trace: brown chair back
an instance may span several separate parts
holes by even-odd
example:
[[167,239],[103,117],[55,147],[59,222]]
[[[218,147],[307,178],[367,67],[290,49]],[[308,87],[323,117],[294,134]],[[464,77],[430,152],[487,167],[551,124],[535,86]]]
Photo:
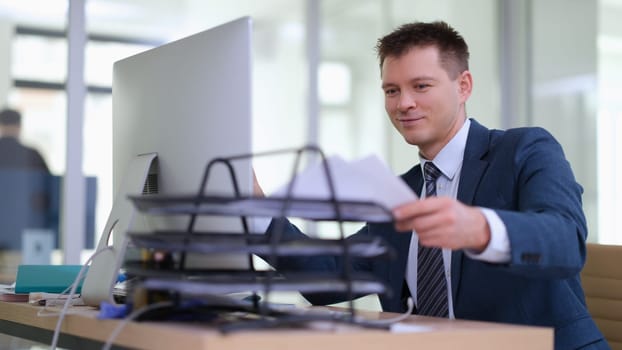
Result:
[[597,325],[611,346],[612,350],[622,350],[622,246],[587,243],[587,258],[585,266],[581,273],[582,283],[588,308]]

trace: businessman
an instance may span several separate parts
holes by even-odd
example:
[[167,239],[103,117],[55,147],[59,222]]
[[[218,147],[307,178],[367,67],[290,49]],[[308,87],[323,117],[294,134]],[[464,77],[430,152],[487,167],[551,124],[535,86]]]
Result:
[[[473,78],[468,66],[469,49],[461,35],[444,22],[405,24],[378,40],[377,46],[386,111],[392,124],[412,147],[413,164],[419,157],[419,163],[401,177],[422,199],[395,208],[393,223],[369,223],[355,234],[381,236],[396,249],[396,260],[362,260],[353,262],[353,269],[373,273],[388,284],[395,293],[379,296],[384,311],[405,312],[405,300],[412,296],[420,315],[554,327],[556,349],[609,349],[587,310],[579,276],[585,260],[587,229],[581,201],[582,188],[577,182],[558,142],[542,128],[518,128],[505,131],[488,129],[467,116],[466,105],[473,89]],[[289,258],[279,258],[276,268],[285,273],[304,270],[338,271],[342,262],[338,257]],[[327,304],[342,301],[343,295],[328,293],[304,295],[312,304]],[[291,237],[306,237],[296,227],[283,219],[272,221],[268,230],[285,227],[285,234]]]

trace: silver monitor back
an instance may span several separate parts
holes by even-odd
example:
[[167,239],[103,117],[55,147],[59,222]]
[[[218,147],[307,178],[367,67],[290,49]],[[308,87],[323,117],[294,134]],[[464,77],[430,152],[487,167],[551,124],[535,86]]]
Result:
[[[127,165],[138,154],[157,152],[159,163],[159,194],[196,193],[205,167],[211,158],[251,152],[251,73],[251,18],[245,17],[116,62],[113,71],[113,184],[116,189],[120,184]],[[229,178],[210,180],[210,189],[228,191]],[[242,178],[247,180],[244,189],[249,190],[252,184],[249,167]]]
[[[197,194],[203,173],[208,162],[215,157],[251,153],[251,107],[252,73],[251,64],[251,18],[244,17],[196,34],[115,62],[113,69],[113,184],[117,197],[135,193],[123,193],[122,185],[132,162],[141,154],[157,153],[156,166],[150,167],[150,176],[157,176],[157,192],[162,195]],[[148,232],[157,229],[186,230],[189,217],[150,217],[135,215],[129,226],[133,230]],[[240,255],[224,255],[207,259],[191,255],[187,261],[189,266],[197,265],[210,268],[232,268],[248,267],[248,258]],[[196,222],[195,228],[200,231],[210,230],[241,231],[242,227],[240,218],[217,219],[213,218],[202,218]],[[208,193],[232,193],[231,180],[223,167],[217,167],[217,173],[211,174],[207,187]],[[235,164],[242,194],[252,193],[252,174],[250,161]],[[123,241],[127,227],[116,227],[112,234],[115,243]]]
[[[214,158],[251,152],[251,95],[252,85],[251,54],[251,18],[245,17],[116,62],[113,69],[113,182],[115,189],[122,180],[127,164],[139,154],[157,152],[157,192],[164,195],[197,194],[203,173],[208,162]],[[148,230],[159,229],[186,229],[189,218],[145,217],[136,219],[134,229],[144,228]],[[232,183],[224,167],[220,166],[210,176],[207,188],[208,192],[232,194]],[[221,220],[214,218],[201,218],[196,225],[197,230],[220,230],[241,231],[240,218]],[[251,166],[249,161],[235,164],[242,190],[246,195],[252,192]],[[215,263],[222,261],[225,266],[238,265],[243,259],[228,261],[224,257]]]

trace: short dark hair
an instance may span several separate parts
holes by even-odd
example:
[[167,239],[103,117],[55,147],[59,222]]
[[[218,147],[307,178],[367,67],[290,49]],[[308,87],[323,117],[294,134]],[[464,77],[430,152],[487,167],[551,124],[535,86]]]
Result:
[[469,54],[468,46],[462,36],[454,29],[446,23],[442,21],[436,21],[434,22],[416,22],[404,24],[382,38],[378,39],[376,49],[378,56],[381,70],[386,58],[390,56],[398,57],[405,54],[413,47],[420,47],[435,46],[439,51],[441,65],[447,72],[452,79],[456,78],[459,74],[470,68],[468,66]]
[[0,113],[0,124],[3,125],[20,125],[21,123],[21,113],[16,110],[6,108],[8,109],[3,109]]

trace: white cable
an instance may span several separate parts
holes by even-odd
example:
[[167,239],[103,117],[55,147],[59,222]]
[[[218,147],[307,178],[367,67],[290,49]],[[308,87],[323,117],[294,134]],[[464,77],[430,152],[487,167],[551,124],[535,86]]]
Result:
[[162,302],[151,304],[139,309],[134,311],[120,322],[114,330],[110,335],[101,350],[108,350],[111,348],[112,344],[118,335],[127,324],[129,322],[146,312],[161,308],[169,307],[174,305],[174,303],[169,301],[165,301],[167,302]]
[[[403,313],[391,318],[370,320],[360,316],[355,316],[352,320],[354,325],[369,326],[389,326],[393,324],[404,320],[411,316],[414,308],[414,302],[411,296],[407,300],[407,310]],[[315,315],[320,316],[326,315],[331,316],[333,321],[348,321],[351,313],[342,311],[324,310],[316,310],[312,309],[308,310],[300,310],[295,308],[290,310],[286,309],[290,314],[297,315],[307,315],[311,316]]]
[[[44,299],[45,304],[44,304],[42,309],[37,312],[37,317],[50,317],[59,316],[62,309],[58,311],[60,303],[57,301],[63,301],[63,307],[66,300],[67,299],[76,300],[80,298],[76,295],[75,299],[73,294],[68,294],[66,298],[63,298],[63,295],[69,293],[74,285],[75,284],[79,285],[79,284],[85,276],[80,277],[80,274],[85,267],[94,258],[95,254],[88,259],[82,267],[79,273],[75,279],[74,279],[73,283],[60,293],[54,298],[48,299]],[[73,312],[67,311],[64,315],[71,314],[85,314],[85,312]],[[49,311],[52,309],[56,309],[56,311]],[[49,303],[53,301],[55,303]]]
[[[103,252],[108,250],[112,250],[112,246],[108,246],[103,249],[99,250],[92,254],[82,267],[79,272],[74,281],[70,286],[71,288],[68,297],[67,297],[62,309],[58,315],[58,318],[54,333],[53,338],[51,345],[51,350],[55,350],[57,345],[60,333],[60,329],[65,315],[68,313],[67,310],[69,306],[79,284],[82,279],[88,265],[97,255]],[[41,316],[49,316],[49,314],[45,314]],[[43,310],[47,310],[45,306]]]
[[365,319],[361,317],[355,317],[355,324],[360,323],[366,325],[376,325],[380,326],[385,325],[390,325],[394,323],[400,322],[411,316],[414,308],[414,302],[411,296],[407,300],[407,308],[406,312],[394,317],[386,319],[370,320]]
[[[80,298],[76,295],[76,299],[73,294],[68,294],[71,290],[74,284],[79,284],[83,278],[78,279],[80,272],[72,284],[60,293],[55,296],[55,298],[51,298],[52,294],[50,292],[50,298],[44,298],[38,302],[44,301],[43,307],[37,312],[37,317],[52,317],[59,316],[61,310],[62,312],[62,307],[57,307],[62,303],[64,307],[64,303],[67,299],[76,300]],[[68,311],[64,314],[79,314],[85,312],[76,312]],[[83,266],[80,271],[88,264],[88,260]],[[66,293],[68,297],[63,298]],[[32,299],[30,302],[32,303]]]
[[[58,297],[55,299],[50,299],[45,301],[46,303],[43,308],[38,311],[37,317],[55,317],[60,315],[64,305],[64,303],[68,300]],[[73,311],[67,310],[64,315],[75,314],[90,314],[84,311]],[[59,303],[52,303],[52,301],[57,301],[62,300],[62,305]],[[75,298],[71,298],[72,301],[78,300]]]

